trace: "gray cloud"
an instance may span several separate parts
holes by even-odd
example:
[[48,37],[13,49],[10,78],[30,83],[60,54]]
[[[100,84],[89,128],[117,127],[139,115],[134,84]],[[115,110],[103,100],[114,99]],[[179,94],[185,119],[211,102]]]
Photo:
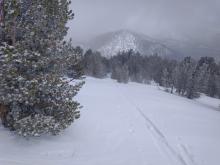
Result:
[[220,0],[72,0],[72,8],[75,14],[75,19],[69,23],[70,28],[69,35],[75,40],[84,40],[105,32],[121,29],[129,29],[152,36],[158,36],[178,38],[193,38],[200,39],[214,36],[216,33],[220,33]]

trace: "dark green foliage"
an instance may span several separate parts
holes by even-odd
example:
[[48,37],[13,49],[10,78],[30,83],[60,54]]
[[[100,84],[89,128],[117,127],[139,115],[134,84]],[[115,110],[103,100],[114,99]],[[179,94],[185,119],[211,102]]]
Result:
[[198,78],[196,72],[196,64],[197,66],[195,59],[194,61],[191,57],[187,57],[177,66],[176,70],[175,79],[176,79],[175,84],[175,88],[176,86],[177,92],[181,95],[186,96],[186,97],[191,99],[197,97],[198,95],[198,89],[197,82]]
[[0,105],[4,105],[8,107],[7,113],[2,120],[5,126],[15,131],[20,135],[25,136],[39,136],[43,134],[49,133],[54,135],[58,133],[69,126],[75,119],[79,118],[79,110],[80,106],[78,102],[74,101],[73,98],[77,93],[84,82],[75,83],[74,85],[70,85],[68,79],[62,78],[71,67],[73,80],[81,78],[82,73],[80,65],[81,57],[77,52],[79,50],[72,47],[70,42],[64,42],[63,39],[67,32],[66,22],[73,17],[72,12],[68,9],[69,1],[65,0],[53,0],[55,1],[40,0],[24,1],[8,0],[4,7],[8,9],[5,16],[5,26],[3,31],[7,32],[5,39],[1,42],[0,51]]
[[99,52],[93,52],[92,50],[88,50],[83,57],[83,60],[84,72],[86,75],[91,76],[98,78],[103,78],[107,76],[107,61],[104,57],[103,58]]

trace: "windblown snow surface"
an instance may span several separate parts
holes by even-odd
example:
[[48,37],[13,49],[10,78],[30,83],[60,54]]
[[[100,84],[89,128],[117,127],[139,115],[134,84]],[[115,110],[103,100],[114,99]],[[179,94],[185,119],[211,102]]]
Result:
[[220,100],[215,99],[204,96],[197,100],[191,100],[164,92],[155,85],[146,85],[133,83],[125,84],[120,84],[110,79],[101,80],[92,78],[87,78],[86,83],[77,98],[84,107],[81,111],[82,117],[77,121],[68,129],[59,136],[53,137],[49,136],[32,139],[24,139],[13,134],[0,126],[0,165],[220,165],[220,115],[219,106]]

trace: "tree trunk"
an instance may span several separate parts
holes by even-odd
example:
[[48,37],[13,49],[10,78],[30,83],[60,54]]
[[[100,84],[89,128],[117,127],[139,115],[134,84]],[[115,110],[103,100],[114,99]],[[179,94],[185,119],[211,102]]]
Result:
[[14,46],[16,42],[16,15],[13,19],[13,25],[11,30],[13,30],[11,32],[11,36],[12,46]]
[[2,104],[0,104],[0,118],[2,122],[3,125],[6,125],[6,119],[8,112],[8,107]]

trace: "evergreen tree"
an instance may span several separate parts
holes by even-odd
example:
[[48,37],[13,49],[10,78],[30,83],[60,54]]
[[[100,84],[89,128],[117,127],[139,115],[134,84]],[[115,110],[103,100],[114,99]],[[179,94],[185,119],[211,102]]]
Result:
[[169,88],[170,86],[169,72],[168,71],[166,67],[163,71],[162,78],[161,77],[162,81],[162,86],[166,87],[164,88]]
[[84,71],[86,75],[91,76],[98,78],[102,78],[106,77],[108,71],[107,68],[105,61],[105,58],[101,56],[102,55],[98,52],[94,52],[90,49],[91,50],[86,51],[86,53],[85,53],[83,61]]
[[143,83],[144,79],[143,74],[144,70],[143,72],[143,61],[142,56],[138,53],[132,52],[130,53],[133,53],[128,56],[128,60],[127,65],[128,65],[129,73],[130,80],[134,82]]
[[186,57],[178,66],[175,71],[175,86],[177,90],[178,93],[191,99],[198,96],[197,76],[196,73],[196,62],[190,57]]
[[125,65],[121,66],[118,66],[114,67],[112,74],[111,78],[112,76],[112,80],[113,79],[117,80],[119,83],[128,83],[129,79],[129,76],[128,67]]
[[[79,79],[84,75],[83,66],[83,49],[79,47],[73,48],[71,42],[69,42],[63,50],[66,51],[62,53],[62,58],[66,57],[65,62],[63,68],[63,75],[68,77],[72,79]],[[72,54],[71,56],[69,55]]]
[[198,78],[195,71],[193,71],[193,72],[188,79],[187,85],[186,88],[186,94],[185,94],[187,98],[191,99],[199,97],[199,93],[197,92],[199,92],[198,79]]
[[116,80],[121,83],[128,83],[129,79],[129,78],[133,76],[131,70],[132,67],[131,64],[129,69],[129,61],[132,55],[133,55],[133,51],[131,50],[127,52],[121,52],[116,56],[111,58],[111,69],[112,75],[111,73],[111,78]]
[[25,136],[37,136],[48,133],[56,135],[62,130],[68,127],[75,119],[79,118],[79,112],[80,104],[72,99],[76,95],[83,83],[81,82],[74,85],[69,85],[69,81],[61,77],[69,60],[76,65],[79,63],[79,57],[72,49],[70,44],[62,41],[68,30],[66,26],[67,21],[73,18],[72,12],[68,7],[71,1],[65,0],[56,0],[52,1],[44,0],[34,0],[30,1],[20,0],[7,0],[4,4],[5,11],[3,32],[6,37],[1,41],[0,52],[0,105],[5,107],[6,111],[1,117],[4,125],[15,131],[20,135]]
[[199,64],[198,62],[197,70],[198,78],[198,82],[199,90],[201,93],[205,93],[207,92],[209,77],[210,79],[210,71],[207,64],[203,63],[205,64],[199,65]]
[[[214,58],[206,57],[202,57],[198,62],[197,71],[199,75],[199,80],[200,92],[204,93],[210,96],[212,95],[213,96],[215,95],[213,90],[212,88],[216,89],[215,88],[215,82],[212,81],[216,81],[214,79],[216,72],[216,68],[214,60]],[[213,92],[211,92],[212,90]]]

